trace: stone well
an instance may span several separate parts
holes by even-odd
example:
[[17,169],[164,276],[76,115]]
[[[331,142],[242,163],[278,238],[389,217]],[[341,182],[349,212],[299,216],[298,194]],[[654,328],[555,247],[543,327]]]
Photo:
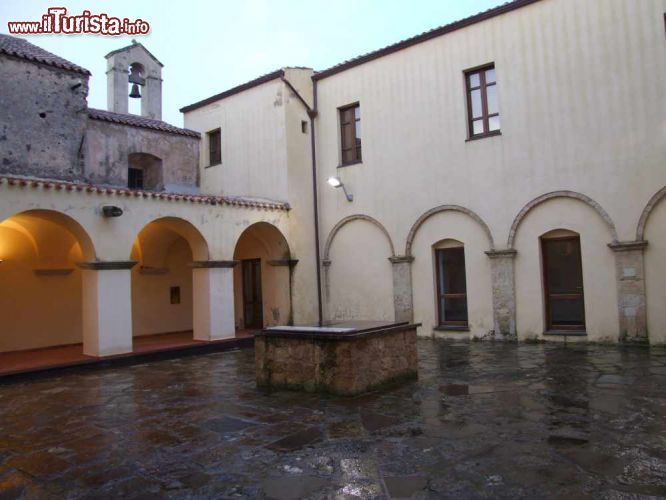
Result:
[[369,321],[330,322],[324,326],[282,327],[272,327],[257,333],[255,337],[255,355],[256,379],[258,387],[295,389],[311,392],[322,392],[340,395],[355,395],[374,389],[417,377],[416,324]]

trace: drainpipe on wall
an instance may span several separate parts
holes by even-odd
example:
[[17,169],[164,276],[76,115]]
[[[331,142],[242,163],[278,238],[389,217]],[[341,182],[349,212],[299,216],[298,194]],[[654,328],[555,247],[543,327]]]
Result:
[[321,266],[320,247],[319,226],[318,203],[317,174],[315,136],[315,119],[317,115],[317,81],[313,79],[313,110],[309,111],[311,136],[312,168],[313,190],[313,199],[315,234],[316,266],[318,309],[318,320],[320,327],[323,323],[322,287],[321,280]]

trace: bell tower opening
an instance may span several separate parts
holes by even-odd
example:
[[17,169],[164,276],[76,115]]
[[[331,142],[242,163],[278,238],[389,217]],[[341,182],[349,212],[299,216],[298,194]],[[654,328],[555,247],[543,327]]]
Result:
[[130,113],[154,119],[161,120],[162,94],[162,82],[161,73],[163,65],[140,43],[133,40],[132,45],[113,51],[106,55],[107,63],[107,106],[109,111],[125,114]]

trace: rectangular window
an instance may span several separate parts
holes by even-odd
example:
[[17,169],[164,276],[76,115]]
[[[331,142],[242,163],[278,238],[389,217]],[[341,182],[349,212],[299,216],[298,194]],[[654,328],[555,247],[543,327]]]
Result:
[[437,293],[438,321],[440,326],[449,327],[468,327],[468,320],[466,286],[466,279],[464,247],[436,249]]
[[500,132],[500,120],[498,106],[496,75],[494,65],[489,65],[481,68],[465,72],[465,76],[467,91],[468,123],[469,138],[497,134]]
[[172,286],[174,287],[170,287],[170,304],[175,305],[180,304],[181,302],[180,287],[178,286]]
[[133,189],[143,189],[144,187],[143,170],[141,169],[129,167],[128,170],[128,188]]
[[361,146],[361,130],[360,105],[357,103],[352,105],[339,109],[340,116],[341,138],[341,163],[345,165],[360,162],[362,161]]
[[221,163],[221,130],[217,129],[207,133],[208,140],[209,156],[209,166],[217,165]]
[[307,134],[308,132],[308,122],[306,121],[301,121],[301,130],[303,134]]
[[543,275],[546,311],[546,327],[548,331],[567,330],[585,331],[585,315],[580,240],[578,236],[561,238],[541,238],[543,269]]

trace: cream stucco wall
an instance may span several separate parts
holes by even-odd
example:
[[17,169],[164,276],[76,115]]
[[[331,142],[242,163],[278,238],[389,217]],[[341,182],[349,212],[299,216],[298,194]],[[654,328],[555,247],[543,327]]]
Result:
[[[436,278],[434,250],[442,240],[456,240],[464,245],[466,274],[469,333],[469,337],[483,337],[493,329],[493,316],[491,290],[490,262],[485,253],[489,245],[488,237],[479,224],[468,216],[457,212],[445,212],[434,215],[425,221],[416,234],[412,248],[414,259],[412,266],[412,279],[414,303],[414,320],[422,325],[418,333],[425,335],[435,334],[439,336],[447,336],[442,332],[435,332],[434,329],[438,324],[436,304]],[[456,332],[449,335],[459,338],[463,334]]]
[[331,264],[325,270],[325,309],[327,318],[339,320],[354,319],[358,320],[373,319],[390,321],[394,319],[393,300],[392,270],[389,259],[392,255],[390,244],[385,235],[378,227],[365,221],[353,221],[344,225],[337,234],[331,245],[329,256]]
[[569,199],[554,199],[535,207],[520,225],[516,234],[515,247],[518,252],[515,262],[517,321],[518,335],[520,339],[533,338],[542,338],[546,328],[544,299],[542,277],[542,259],[539,237],[551,231],[561,229],[572,231],[580,235],[587,340],[607,342],[617,342],[619,333],[617,305],[617,288],[613,252],[606,246],[612,237],[608,226],[595,211],[580,201]]
[[[401,254],[411,227],[421,214],[442,204],[459,205],[475,212],[490,227],[497,249],[505,249],[513,220],[526,204],[545,193],[566,190],[586,195],[608,213],[620,241],[634,240],[637,222],[647,200],[666,183],[663,161],[666,156],[666,97],[666,45],[664,35],[665,0],[544,0],[318,80],[317,158],[320,174],[318,181],[321,204],[322,233],[325,237],[339,220],[354,213],[371,216],[384,225]],[[617,340],[619,332],[615,259],[607,246],[615,237],[595,212],[565,201],[538,206],[520,226],[516,242],[517,329],[520,337],[543,334],[541,278],[539,267],[538,236],[549,229],[562,227],[581,232],[589,340]],[[492,62],[496,65],[502,135],[468,142],[464,70]],[[338,107],[359,101],[361,109],[363,163],[340,168]],[[415,320],[432,317],[434,308],[429,284],[425,294],[423,284],[432,280],[419,262],[434,240],[424,243],[412,266]],[[487,263],[468,267],[468,287],[488,288]],[[326,178],[338,174],[355,197],[349,204],[341,192],[326,185]],[[376,256],[358,252],[359,267],[368,266]],[[360,234],[357,246],[364,247],[369,238]],[[651,263],[656,274],[662,276],[666,271]]]

